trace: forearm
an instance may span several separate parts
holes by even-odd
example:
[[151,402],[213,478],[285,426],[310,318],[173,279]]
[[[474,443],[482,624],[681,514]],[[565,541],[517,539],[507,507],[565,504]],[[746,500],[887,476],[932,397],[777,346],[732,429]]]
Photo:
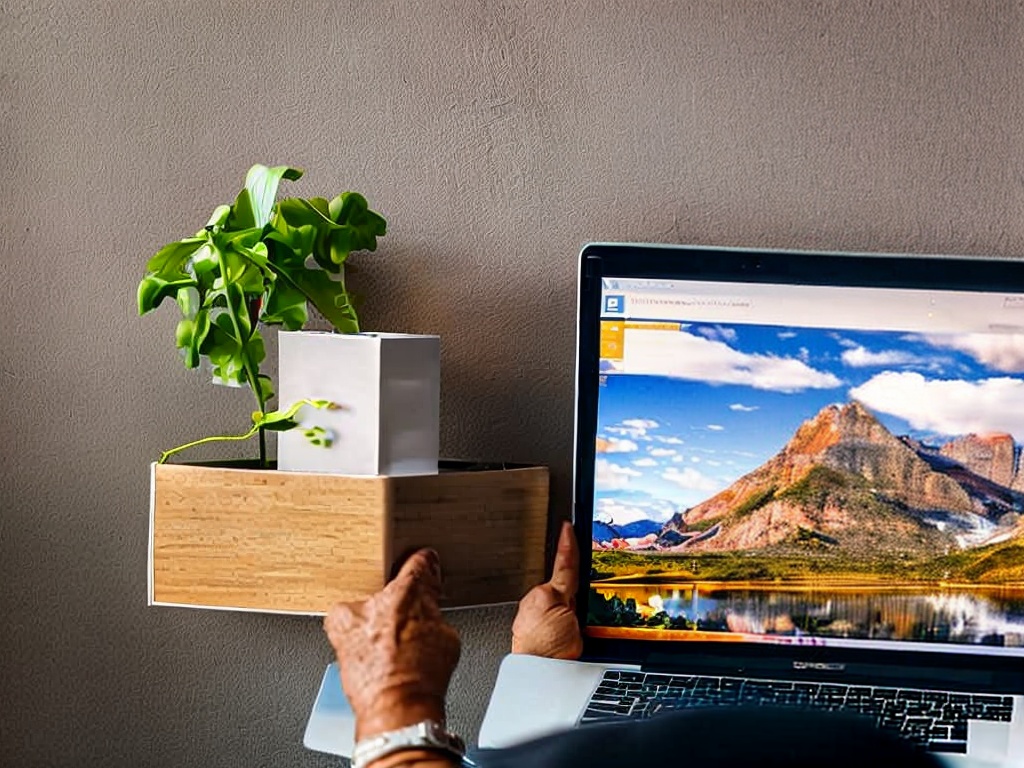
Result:
[[387,755],[370,764],[367,768],[459,768],[461,760],[452,755],[432,751],[416,749],[409,749]]

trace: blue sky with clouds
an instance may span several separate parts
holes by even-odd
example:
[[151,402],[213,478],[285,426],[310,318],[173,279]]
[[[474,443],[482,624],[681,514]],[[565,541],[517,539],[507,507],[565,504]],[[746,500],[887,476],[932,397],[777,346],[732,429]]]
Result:
[[681,324],[678,331],[632,331],[659,334],[657,366],[671,375],[654,375],[651,361],[643,374],[608,373],[600,390],[598,424],[599,450],[596,461],[595,519],[623,524],[642,518],[664,521],[674,512],[701,502],[773,456],[789,439],[800,424],[828,404],[860,400],[895,434],[908,434],[936,444],[965,433],[1008,432],[1024,442],[1024,334],[967,334],[951,335],[745,325]]

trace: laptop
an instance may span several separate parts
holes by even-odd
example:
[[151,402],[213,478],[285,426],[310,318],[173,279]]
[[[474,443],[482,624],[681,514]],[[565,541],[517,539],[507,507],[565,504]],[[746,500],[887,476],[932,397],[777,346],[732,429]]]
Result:
[[949,766],[1024,767],[1024,260],[598,243],[583,247],[579,265],[574,524],[582,555],[577,607],[586,649],[579,663],[510,655],[502,663],[479,737],[481,747],[503,747],[566,728],[715,703],[843,709],[862,714],[938,755]]

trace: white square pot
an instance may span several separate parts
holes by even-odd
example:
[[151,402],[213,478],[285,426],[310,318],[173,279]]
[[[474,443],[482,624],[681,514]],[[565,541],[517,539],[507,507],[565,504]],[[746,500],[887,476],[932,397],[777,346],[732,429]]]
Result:
[[439,444],[440,344],[439,336],[380,333],[342,334],[326,332],[279,332],[279,375],[278,408],[285,408],[304,398],[330,400],[342,407],[336,410],[302,409],[298,415],[303,427],[321,426],[330,431],[334,442],[328,448],[312,445],[298,429],[280,433],[278,440],[278,470],[359,475],[408,475],[437,473]]

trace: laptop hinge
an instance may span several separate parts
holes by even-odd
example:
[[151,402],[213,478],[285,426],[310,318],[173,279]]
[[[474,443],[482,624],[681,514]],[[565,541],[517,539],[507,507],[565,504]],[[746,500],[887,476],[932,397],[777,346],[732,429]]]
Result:
[[990,691],[1002,688],[1012,689],[1019,681],[1000,681],[992,671],[966,668],[933,667],[925,665],[886,664],[793,658],[769,658],[749,659],[700,655],[675,656],[654,653],[642,665],[643,671],[718,676],[798,680],[881,686],[932,688]]

